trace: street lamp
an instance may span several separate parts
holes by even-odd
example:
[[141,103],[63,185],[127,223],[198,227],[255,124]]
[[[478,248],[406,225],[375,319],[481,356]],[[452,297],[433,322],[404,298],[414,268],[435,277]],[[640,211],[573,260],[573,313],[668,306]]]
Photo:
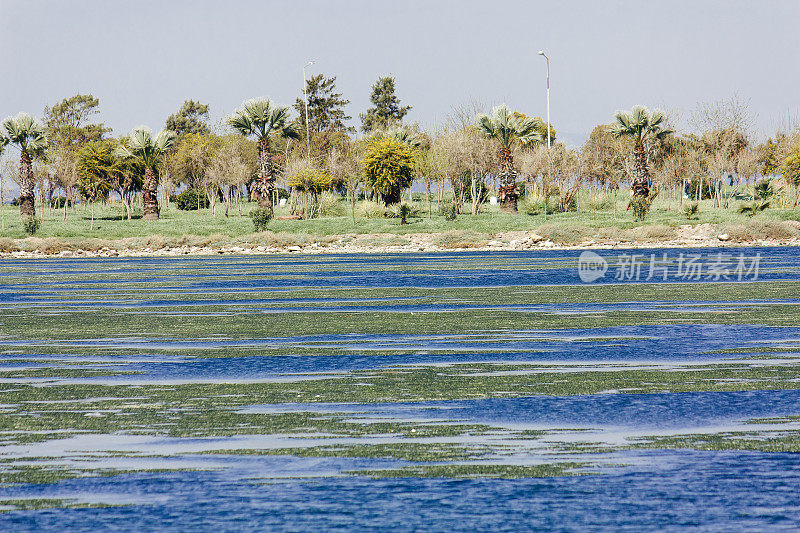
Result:
[[548,183],[545,192],[545,220],[547,219],[547,215],[549,196],[549,184],[551,177],[551,153],[550,146],[551,148],[550,121],[550,80],[549,57],[545,54],[544,50],[539,50],[537,54],[543,56],[546,60],[546,98],[547,102],[546,106],[547,120],[547,132],[546,130],[547,142],[548,168]]
[[310,153],[310,139],[309,126],[308,105],[307,96],[306,75],[305,71],[306,67],[314,65],[313,59],[303,66],[303,82],[304,102],[306,121],[307,143],[307,156],[310,163],[311,158]]

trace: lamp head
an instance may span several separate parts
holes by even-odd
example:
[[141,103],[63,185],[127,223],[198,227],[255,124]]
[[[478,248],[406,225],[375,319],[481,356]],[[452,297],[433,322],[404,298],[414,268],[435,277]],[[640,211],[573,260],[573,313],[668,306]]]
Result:
[[540,55],[544,56],[545,54],[543,50],[539,50],[538,53],[538,55]]

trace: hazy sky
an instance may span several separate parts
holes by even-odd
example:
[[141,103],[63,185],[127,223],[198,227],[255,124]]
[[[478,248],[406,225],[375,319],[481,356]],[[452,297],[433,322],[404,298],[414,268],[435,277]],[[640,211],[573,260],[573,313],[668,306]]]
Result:
[[800,0],[772,1],[546,1],[391,1],[369,0],[334,1],[140,0],[0,0],[0,118],[24,110],[40,117],[44,106],[79,92],[89,92],[100,98],[101,119],[119,135],[142,123],[160,129],[166,118],[188,97],[210,104],[214,120],[224,117],[247,98],[264,95],[288,105],[302,92],[302,65],[311,58],[317,62],[308,72],[336,75],[338,88],[352,101],[347,110],[358,126],[358,114],[368,106],[370,87],[379,75],[396,75],[398,97],[413,108],[407,118],[433,129],[444,120],[452,105],[475,101],[490,105],[505,102],[524,113],[545,116],[545,60],[535,52],[543,47],[551,57],[551,118],[562,139],[573,145],[582,141],[595,124],[610,121],[615,110],[639,103],[664,107],[688,117],[698,102],[725,99],[737,93],[757,115],[757,133],[764,134],[800,116]]

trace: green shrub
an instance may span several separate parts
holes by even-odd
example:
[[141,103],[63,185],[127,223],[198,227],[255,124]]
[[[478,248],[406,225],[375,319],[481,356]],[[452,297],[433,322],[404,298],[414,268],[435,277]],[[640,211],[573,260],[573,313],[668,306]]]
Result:
[[596,199],[590,199],[583,203],[589,211],[598,211],[609,210],[613,209],[613,203],[614,205],[613,197],[604,195]]
[[330,191],[325,191],[318,196],[317,214],[318,216],[327,217],[338,217],[346,214],[345,205],[340,200],[339,196]]
[[360,213],[363,218],[371,219],[376,218],[384,218],[386,211],[385,207],[377,202],[366,200],[360,206]]
[[751,217],[755,216],[758,213],[766,209],[770,206],[770,202],[766,200],[756,200],[748,204],[744,203],[739,206],[738,213],[741,214],[745,214]]
[[256,231],[259,232],[265,231],[269,222],[272,218],[273,214],[272,211],[267,208],[257,208],[249,212],[249,216],[252,220]]
[[[542,201],[531,201],[523,203],[525,212],[529,215],[533,216],[537,215],[544,214],[545,210],[545,203],[542,199]],[[547,206],[547,214],[549,215],[553,214],[557,212],[558,208],[557,202],[550,201]]]
[[401,225],[407,224],[407,219],[413,217],[418,216],[419,210],[412,205],[404,203],[390,208],[389,212],[392,217],[401,219]]
[[41,224],[41,219],[37,218],[34,216],[23,217],[22,223],[25,233],[32,236],[37,232]]
[[439,211],[442,216],[448,221],[454,221],[457,217],[457,208],[455,204],[451,202],[439,204]]
[[637,196],[632,197],[629,204],[630,208],[633,210],[635,219],[637,221],[643,221],[646,217],[650,209],[651,205],[651,199],[647,197],[639,195],[635,195]]
[[696,216],[699,211],[699,206],[698,202],[693,202],[684,206],[684,213],[687,220],[697,219],[698,217]]
[[766,200],[773,196],[775,192],[771,179],[767,178],[758,181],[754,188],[754,195],[756,200]]
[[192,189],[186,189],[175,197],[175,201],[177,209],[185,211],[196,210],[198,209],[198,195],[196,191]]
[[698,189],[700,189],[700,200],[713,198],[713,192],[712,185],[709,181],[705,180],[702,183],[702,189],[698,180],[691,180],[688,184],[688,190],[687,195],[689,199],[697,199]]

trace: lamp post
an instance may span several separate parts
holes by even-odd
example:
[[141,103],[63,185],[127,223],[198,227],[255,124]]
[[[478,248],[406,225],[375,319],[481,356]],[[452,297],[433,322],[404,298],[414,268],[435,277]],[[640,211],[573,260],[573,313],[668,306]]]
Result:
[[306,121],[307,143],[307,156],[310,163],[311,158],[310,153],[310,133],[309,126],[308,105],[307,96],[306,75],[305,71],[306,67],[314,65],[313,59],[303,66],[303,82],[304,102]]
[[550,115],[550,79],[549,58],[542,49],[537,52],[546,59],[546,94],[547,132],[546,130],[547,142],[548,168],[548,183],[545,189],[545,220],[547,220],[547,214],[549,199],[549,183],[551,179],[552,166],[551,162]]

